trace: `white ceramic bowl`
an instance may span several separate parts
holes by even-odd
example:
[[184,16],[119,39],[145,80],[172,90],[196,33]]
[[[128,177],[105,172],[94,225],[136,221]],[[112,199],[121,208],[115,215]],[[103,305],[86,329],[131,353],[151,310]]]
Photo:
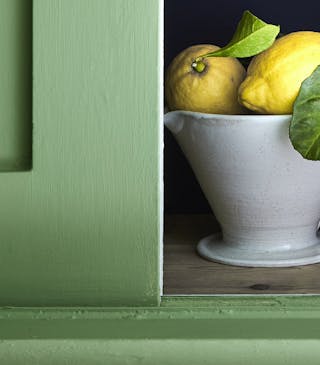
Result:
[[320,262],[320,239],[317,233],[320,216],[320,162],[306,160],[293,148],[289,139],[288,132],[291,115],[218,115],[179,111],[166,113],[164,118],[165,124],[174,135],[189,162],[212,209],[221,226],[222,233],[203,238],[198,245],[198,252],[207,259],[235,265],[257,267],[296,266]]

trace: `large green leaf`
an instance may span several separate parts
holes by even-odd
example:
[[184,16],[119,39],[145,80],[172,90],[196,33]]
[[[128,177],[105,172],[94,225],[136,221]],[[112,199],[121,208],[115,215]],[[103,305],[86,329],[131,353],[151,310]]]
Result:
[[295,149],[305,158],[309,160],[320,160],[320,65],[314,71],[302,84],[298,96],[295,101],[293,111],[293,117],[290,126],[290,139]]
[[250,11],[246,10],[243,15],[238,25],[235,33],[228,45],[214,52],[211,52],[205,55],[201,56],[201,58],[212,57],[234,57],[239,58],[250,57],[259,53],[271,46],[273,43],[280,30],[281,27],[270,24],[264,22],[252,14]]

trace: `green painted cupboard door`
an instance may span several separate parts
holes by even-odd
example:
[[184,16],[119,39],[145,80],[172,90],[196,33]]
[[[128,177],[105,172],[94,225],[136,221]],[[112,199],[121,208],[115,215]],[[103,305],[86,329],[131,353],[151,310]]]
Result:
[[[161,162],[160,151],[161,146],[159,69],[161,64],[159,28],[161,21],[159,0],[54,0],[33,0],[33,94],[32,167],[30,171],[0,172],[0,305],[30,306],[83,305],[101,306],[158,305],[160,295],[160,270],[159,259],[161,230],[160,219]],[[22,7],[25,0],[15,0]],[[12,0],[0,2],[9,6]]]

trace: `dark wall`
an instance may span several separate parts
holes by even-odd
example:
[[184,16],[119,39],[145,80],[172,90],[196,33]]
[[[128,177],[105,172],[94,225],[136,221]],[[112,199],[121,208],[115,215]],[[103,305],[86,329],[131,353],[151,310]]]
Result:
[[[266,22],[280,25],[282,34],[300,30],[307,30],[320,31],[320,0],[289,1],[275,0],[262,1],[254,0],[165,0],[165,69],[173,58],[173,57],[185,48],[194,44],[209,43],[223,47],[230,40],[244,10],[248,10]],[[170,133],[165,128],[165,152],[164,156],[165,172],[165,213],[203,213],[211,211],[188,164]]]

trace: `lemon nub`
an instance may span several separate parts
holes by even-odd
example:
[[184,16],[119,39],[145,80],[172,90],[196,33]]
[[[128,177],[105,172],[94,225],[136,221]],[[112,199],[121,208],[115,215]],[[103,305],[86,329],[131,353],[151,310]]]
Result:
[[199,61],[195,60],[192,64],[192,66],[193,70],[194,70],[199,73],[203,72],[206,67],[206,64],[200,60]]

